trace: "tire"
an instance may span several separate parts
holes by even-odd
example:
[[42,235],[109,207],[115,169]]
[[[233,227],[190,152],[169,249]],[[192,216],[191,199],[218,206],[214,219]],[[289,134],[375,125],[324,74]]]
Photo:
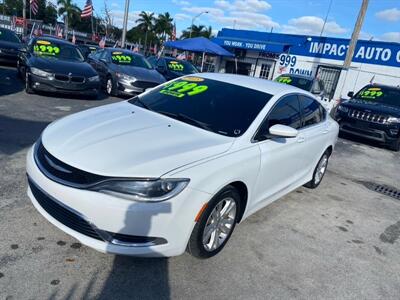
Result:
[[396,152],[400,151],[400,138],[390,144],[388,146],[389,149]]
[[314,170],[312,180],[305,184],[304,187],[311,188],[309,189],[314,189],[318,187],[322,180],[326,172],[330,155],[330,151],[326,150],[321,157],[317,164],[317,165]]
[[[193,230],[188,243],[187,250],[192,256],[202,259],[209,258],[219,253],[225,246],[232,234],[236,225],[240,211],[240,196],[237,190],[233,186],[228,186],[215,196],[210,201],[195,226]],[[225,218],[220,216],[225,214]]]
[[108,76],[106,80],[106,85],[105,90],[107,94],[111,96],[117,96],[116,85],[114,81],[111,76]]
[[31,85],[28,73],[25,69],[25,92],[28,94],[33,94],[34,92],[32,88],[31,89]]

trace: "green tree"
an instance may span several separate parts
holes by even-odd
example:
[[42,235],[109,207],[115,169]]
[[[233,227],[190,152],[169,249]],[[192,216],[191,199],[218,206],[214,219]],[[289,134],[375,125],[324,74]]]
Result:
[[77,5],[72,2],[72,0],[58,0],[57,2],[59,6],[59,10],[58,11],[59,15],[61,15],[65,14],[65,31],[67,34],[68,30],[68,22],[71,17],[72,19],[74,15],[80,14],[81,11]]
[[147,13],[144,11],[142,11],[139,15],[139,19],[135,22],[139,24],[138,25],[139,29],[143,31],[145,33],[144,46],[144,50],[146,53],[147,47],[147,45],[148,33],[154,29],[154,23],[155,19],[154,17],[154,13]]
[[[200,37],[211,38],[212,36],[212,28],[211,26],[207,27],[203,25],[197,25],[199,26],[193,25],[192,28],[191,37]],[[188,27],[187,29],[182,32],[181,39],[189,38],[190,36],[190,31],[191,27]]]
[[172,35],[173,25],[173,19],[167,11],[166,13],[158,15],[157,19],[155,21],[155,32],[159,35],[161,40],[165,41],[167,35],[171,36]]

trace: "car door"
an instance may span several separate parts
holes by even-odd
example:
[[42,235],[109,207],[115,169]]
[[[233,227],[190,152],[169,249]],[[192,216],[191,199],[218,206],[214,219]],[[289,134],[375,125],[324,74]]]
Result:
[[302,173],[300,169],[304,155],[302,145],[305,139],[301,134],[294,138],[283,138],[273,137],[269,135],[269,128],[274,125],[279,124],[286,125],[299,130],[302,124],[299,99],[295,93],[282,98],[274,105],[261,125],[255,137],[255,139],[260,149],[260,166],[259,175],[255,187],[255,206],[265,206],[276,198],[273,197],[288,189],[292,184],[300,179]]
[[302,169],[309,171],[315,168],[315,162],[319,160],[320,156],[324,150],[326,137],[329,132],[329,125],[326,121],[327,113],[321,104],[316,100],[310,97],[303,95],[299,95],[300,104],[303,121],[302,127],[299,129],[299,133],[304,137],[304,145],[306,146],[307,150],[304,155],[304,159],[302,162]]
[[111,57],[110,59],[110,55],[108,51],[105,50],[100,53],[99,58],[97,63],[98,67],[97,71],[100,77],[103,84],[105,84],[107,79],[108,71],[108,63],[110,63]]

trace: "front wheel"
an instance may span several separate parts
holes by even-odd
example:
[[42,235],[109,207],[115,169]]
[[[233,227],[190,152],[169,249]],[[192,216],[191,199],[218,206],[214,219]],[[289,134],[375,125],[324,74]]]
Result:
[[113,80],[112,77],[107,77],[106,84],[106,92],[108,95],[115,96],[116,94],[116,85]]
[[220,252],[224,247],[229,239],[235,227],[240,210],[240,195],[234,187],[228,186],[215,196],[208,204],[194,228],[188,243],[187,250],[190,254],[198,258],[206,259],[213,256]]
[[34,93],[33,89],[31,87],[31,83],[30,81],[28,72],[25,69],[25,90],[27,94],[31,94]]
[[314,189],[314,188],[318,187],[322,180],[322,179],[326,172],[328,164],[328,162],[330,154],[328,150],[323,154],[314,170],[312,180],[305,184],[304,186],[308,188]]

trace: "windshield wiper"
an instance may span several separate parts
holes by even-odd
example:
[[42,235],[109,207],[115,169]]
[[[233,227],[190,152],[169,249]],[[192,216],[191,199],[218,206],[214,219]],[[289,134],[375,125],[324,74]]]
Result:
[[173,118],[196,126],[209,131],[213,131],[208,124],[205,123],[194,119],[184,114],[179,113],[177,114],[169,112],[163,111],[156,111],[159,113]]

